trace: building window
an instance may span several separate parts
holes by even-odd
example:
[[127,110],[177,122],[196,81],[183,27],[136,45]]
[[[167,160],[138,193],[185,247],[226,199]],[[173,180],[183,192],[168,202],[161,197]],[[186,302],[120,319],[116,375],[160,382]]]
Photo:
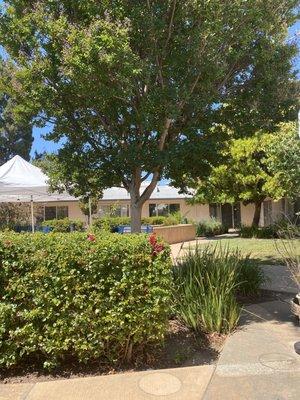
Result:
[[149,205],[149,215],[150,217],[159,216],[168,216],[166,215],[172,214],[176,212],[180,212],[180,204],[178,203],[165,204],[161,203],[157,204],[152,203],[150,204]]
[[68,217],[68,206],[57,206],[56,212],[57,214],[56,218],[59,219],[69,218]]
[[44,218],[47,222],[47,220],[58,219],[63,219],[68,217],[68,206],[45,206],[45,215],[44,213],[45,218]]
[[45,220],[51,220],[56,218],[56,207],[54,206],[45,206]]
[[175,203],[173,204],[169,204],[169,213],[172,214],[177,213],[175,212],[180,212],[180,204]]
[[99,217],[103,217],[107,216],[112,217],[129,217],[129,205],[101,205],[99,208],[98,213]]

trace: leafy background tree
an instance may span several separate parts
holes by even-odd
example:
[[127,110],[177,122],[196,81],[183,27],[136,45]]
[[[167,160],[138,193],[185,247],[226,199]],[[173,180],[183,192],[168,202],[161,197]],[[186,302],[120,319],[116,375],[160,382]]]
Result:
[[[224,135],[215,125],[229,119],[245,124],[245,109],[254,102],[255,94],[262,91],[270,70],[263,65],[267,58],[279,63],[273,77],[280,75],[280,85],[294,80],[290,72],[291,60],[296,50],[294,45],[285,41],[287,29],[297,19],[294,10],[297,0],[255,0],[247,2],[240,0],[169,0],[129,2],[125,0],[115,2],[88,0],[84,2],[60,0],[42,0],[37,1],[6,0],[2,9],[0,25],[0,39],[13,62],[7,61],[6,73],[12,83],[11,91],[18,100],[20,113],[35,113],[40,124],[51,122],[55,126],[48,138],[55,140],[65,139],[50,173],[54,187],[62,185],[78,194],[94,193],[112,185],[123,186],[130,192],[131,203],[132,231],[140,230],[142,204],[150,197],[159,179],[169,177],[185,186],[185,171],[192,170],[195,177],[207,173],[215,155],[212,150]],[[281,115],[283,119],[287,107],[293,113],[293,106],[281,106]],[[141,192],[141,183],[148,180],[146,188]],[[252,130],[259,119],[253,118]]]
[[262,202],[268,197],[277,200],[283,197],[298,197],[300,192],[300,143],[295,123],[279,124],[278,131],[271,134],[260,131],[249,137],[237,139],[230,139],[225,145],[221,153],[222,163],[213,168],[208,178],[198,183],[194,201],[199,202],[233,203],[241,201],[246,205],[252,202],[255,206],[253,221],[253,226],[258,226]]
[[30,158],[30,153],[33,141],[32,128],[30,121],[28,119],[21,121],[15,119],[13,110],[14,106],[13,101],[6,93],[0,92],[0,165],[4,164],[8,160],[15,155],[19,155],[28,161]]

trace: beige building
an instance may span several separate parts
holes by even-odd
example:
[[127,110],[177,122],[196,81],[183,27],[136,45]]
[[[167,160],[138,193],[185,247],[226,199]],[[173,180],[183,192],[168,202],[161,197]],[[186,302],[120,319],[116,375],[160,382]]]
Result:
[[[242,204],[236,204],[233,206],[229,204],[197,204],[193,205],[189,204],[189,196],[179,193],[176,188],[166,185],[157,186],[150,199],[144,205],[142,211],[142,217],[155,216],[161,216],[178,211],[189,220],[197,222],[215,217],[228,227],[236,227],[240,225],[251,225],[254,212],[254,205],[252,204],[246,206]],[[35,207],[39,209],[39,219],[46,220],[68,217],[71,219],[79,219],[87,223],[87,217],[82,213],[77,199],[68,195],[63,198],[59,197],[53,200],[36,204]],[[112,209],[115,216],[130,216],[130,200],[128,192],[123,188],[111,188],[104,191],[103,198],[99,201],[97,213],[93,217],[100,217],[108,214]],[[299,204],[296,206],[286,199],[282,199],[278,201],[266,200],[263,204],[260,219],[260,226],[266,226],[285,216],[291,216],[299,209]]]

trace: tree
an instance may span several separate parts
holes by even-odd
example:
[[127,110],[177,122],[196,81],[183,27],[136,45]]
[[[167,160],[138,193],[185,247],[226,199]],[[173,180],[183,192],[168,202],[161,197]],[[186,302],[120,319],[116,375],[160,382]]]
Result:
[[12,100],[6,93],[0,92],[0,165],[1,165],[17,154],[29,161],[33,139],[31,122],[27,119],[22,121],[17,121],[14,119],[13,110],[14,105]]
[[270,136],[267,143],[266,162],[268,166],[268,169],[274,180],[269,180],[270,187],[270,191],[277,190],[275,197],[279,198],[284,196],[288,196],[294,199],[299,198],[300,190],[300,138],[297,134],[297,128],[296,123],[279,124],[279,130],[278,134]]
[[[64,141],[51,175],[54,188],[62,184],[71,192],[87,195],[111,186],[123,186],[130,192],[132,231],[140,231],[142,206],[152,193],[159,179],[165,176],[180,175],[190,166],[193,155],[203,154],[211,140],[214,122],[222,116],[223,105],[232,105],[233,114],[238,112],[236,99],[254,79],[259,79],[254,72],[268,54],[282,52],[279,62],[289,66],[296,49],[293,44],[284,42],[287,28],[296,18],[294,11],[297,0],[255,0],[247,2],[240,0],[156,0],[136,1],[120,0],[116,2],[88,0],[84,2],[65,0],[39,0],[33,1],[7,0],[3,9],[0,24],[0,39],[13,62],[7,62],[7,75],[11,76],[15,95],[19,100],[20,112],[36,112],[38,122],[53,122],[54,128],[48,139]],[[207,169],[207,160],[195,157],[194,171],[200,173]],[[281,85],[293,78],[288,68],[281,77]],[[150,179],[142,194],[141,183]],[[264,70],[259,82],[266,78]]]
[[88,217],[88,224],[90,225],[92,221],[90,219],[90,211],[92,215],[96,213],[98,210],[98,199],[96,198],[92,198],[88,199],[84,198],[79,202],[79,206],[83,214]]
[[198,182],[194,201],[201,202],[233,203],[239,201],[245,204],[254,203],[255,207],[252,226],[258,226],[262,202],[268,197],[277,200],[285,196],[292,197],[298,196],[300,192],[300,140],[297,136],[295,123],[280,124],[277,131],[271,134],[259,132],[250,137],[229,140],[221,152],[222,163],[212,169],[208,179]]

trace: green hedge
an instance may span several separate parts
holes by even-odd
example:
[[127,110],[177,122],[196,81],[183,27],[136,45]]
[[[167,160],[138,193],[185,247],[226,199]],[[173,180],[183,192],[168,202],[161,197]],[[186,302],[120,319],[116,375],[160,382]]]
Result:
[[119,235],[107,234],[96,236],[75,232],[67,235],[58,233],[42,234],[0,234],[0,295],[0,367],[7,367],[30,360],[41,360],[45,368],[52,368],[64,361],[67,356],[84,363],[99,358],[104,362],[113,363],[130,358],[144,345],[159,341],[164,337],[169,310],[171,279],[169,249],[157,244],[151,244],[146,235]]
[[259,239],[266,238],[277,238],[278,236],[278,226],[274,225],[269,225],[271,226],[263,227],[242,226],[240,230],[240,236],[243,238],[261,238]]
[[113,229],[120,225],[130,225],[130,218],[128,217],[102,217],[100,218],[94,218],[93,221],[93,228],[98,229],[100,229],[108,231],[113,231]]
[[204,236],[211,237],[211,236],[223,234],[228,232],[228,228],[223,225],[222,224],[222,223],[214,218],[209,218],[211,219],[201,221],[198,223],[196,232],[197,236]]
[[243,238],[266,238],[264,239],[271,238],[275,238],[284,237],[287,232],[293,233],[293,237],[300,237],[300,226],[298,226],[289,221],[283,221],[279,221],[272,225],[262,227],[242,226],[240,230],[240,236]]
[[[93,220],[93,227],[97,229],[102,229],[110,231],[113,231],[117,226],[122,225],[130,225],[131,221],[130,217],[100,217],[102,218],[97,218]],[[179,213],[175,213],[168,216],[164,216],[144,217],[142,219],[142,224],[149,225],[175,225],[181,223],[182,218]]]
[[41,226],[47,226],[52,228],[52,232],[59,233],[57,232],[63,233],[72,231],[71,230],[71,225],[73,230],[78,231],[83,231],[84,227],[84,223],[82,221],[78,220],[74,220],[67,218],[63,218],[65,219],[56,219],[44,221]]

